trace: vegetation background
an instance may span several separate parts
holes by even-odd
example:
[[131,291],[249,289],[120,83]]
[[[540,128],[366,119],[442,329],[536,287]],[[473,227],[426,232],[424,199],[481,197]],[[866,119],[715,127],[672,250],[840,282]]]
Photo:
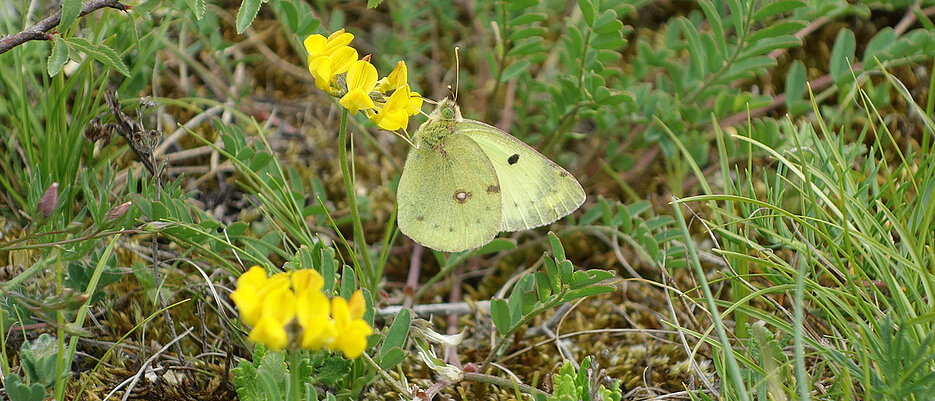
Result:
[[[366,357],[351,362],[327,353],[308,354],[302,366],[316,397],[405,400],[424,393],[443,399],[816,399],[923,400],[935,395],[935,127],[931,121],[935,104],[935,1],[753,0],[406,1],[156,0],[128,3],[111,0],[33,0],[0,3],[0,344],[3,396],[15,400],[115,398],[161,400],[267,399],[256,389],[282,387],[285,363],[253,348],[228,297],[238,275],[255,263],[271,270],[310,267],[323,271],[337,294],[364,287],[375,334]],[[546,229],[509,234],[480,249],[449,256],[419,247],[395,229],[395,191],[408,144],[359,117],[349,120],[353,204],[349,204],[339,154],[340,106],[313,85],[302,42],[306,35],[343,29],[355,34],[354,46],[384,73],[405,59],[413,89],[436,101],[456,90],[463,114],[503,128],[568,169],[583,184],[589,199],[579,211]],[[409,327],[410,312],[430,320],[435,331],[466,334],[444,363]],[[411,305],[401,320],[388,306]]]

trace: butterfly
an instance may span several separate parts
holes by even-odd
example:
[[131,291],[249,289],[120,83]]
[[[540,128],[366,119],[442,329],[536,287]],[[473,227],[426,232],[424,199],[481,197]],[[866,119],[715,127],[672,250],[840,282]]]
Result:
[[508,232],[530,229],[551,223],[573,212],[584,202],[586,195],[579,182],[567,171],[518,139],[499,129],[479,121],[462,118],[459,107],[450,99],[444,99],[412,136],[414,147],[410,150],[397,188],[398,225],[401,232],[420,244],[439,251],[456,252],[486,245],[501,231]]

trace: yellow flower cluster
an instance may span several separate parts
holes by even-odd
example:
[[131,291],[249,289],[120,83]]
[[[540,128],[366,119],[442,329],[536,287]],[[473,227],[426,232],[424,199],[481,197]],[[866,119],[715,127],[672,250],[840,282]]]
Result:
[[363,111],[369,118],[381,128],[391,131],[405,129],[408,124],[409,117],[418,113],[423,101],[420,94],[411,90],[407,82],[407,67],[403,61],[399,61],[393,71],[387,76],[379,80],[377,70],[369,61],[369,56],[359,60],[357,51],[349,45],[354,36],[341,29],[326,37],[319,34],[310,35],[303,42],[308,53],[308,66],[318,88],[340,99],[339,103],[353,114]]
[[238,308],[242,321],[253,327],[248,338],[275,350],[281,350],[291,343],[306,349],[325,349],[342,352],[347,358],[355,358],[361,355],[366,347],[367,338],[374,330],[362,319],[365,309],[365,302],[359,289],[348,301],[341,297],[328,298],[322,291],[324,280],[316,270],[308,269],[277,273],[268,278],[265,270],[258,266],[254,266],[238,278],[236,290],[231,294],[231,298]]

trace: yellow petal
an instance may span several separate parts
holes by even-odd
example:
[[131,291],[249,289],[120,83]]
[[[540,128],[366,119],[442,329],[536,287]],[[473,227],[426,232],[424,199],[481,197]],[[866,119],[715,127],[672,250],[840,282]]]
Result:
[[309,349],[319,349],[331,346],[337,336],[337,332],[332,321],[325,316],[318,316],[303,327],[302,342],[302,348]]
[[330,312],[330,303],[327,297],[319,291],[309,290],[301,293],[297,298],[297,317],[299,322],[303,327],[307,327],[311,325],[313,321],[319,317],[328,317]]
[[330,86],[332,78],[331,59],[327,56],[319,56],[309,61],[309,70],[315,79],[316,85],[319,89],[327,91]]
[[264,344],[272,350],[279,350],[284,348],[288,342],[288,337],[284,327],[273,319],[269,317],[263,316],[249,334],[248,338],[255,342]]
[[333,349],[340,350],[346,358],[351,359],[359,357],[367,347],[367,336],[372,333],[372,329],[362,320],[358,319],[353,321],[345,331],[339,333],[332,347]]
[[407,84],[407,67],[403,61],[399,61],[392,72],[378,83],[377,91],[382,92],[389,92]]
[[269,293],[263,301],[263,307],[261,320],[268,317],[273,319],[281,325],[284,325],[289,322],[295,317],[296,311],[296,302],[295,295],[287,288],[279,288]]
[[350,33],[347,33],[342,29],[331,34],[328,38],[326,47],[325,52],[329,55],[339,48],[343,47],[348,46],[354,37],[354,35]]
[[357,88],[350,91],[339,100],[339,103],[347,109],[352,115],[356,115],[361,109],[371,109],[375,107],[373,102],[369,95],[369,92],[364,92],[361,88]]
[[366,307],[365,301],[361,291],[357,289],[353,294],[348,302],[349,312],[352,319],[359,319],[363,317]]
[[307,37],[304,41],[304,45],[308,53],[310,58],[316,57],[324,54],[326,47],[327,43],[327,39],[323,36],[319,34],[315,34]]
[[347,80],[348,90],[361,89],[368,94],[374,89],[378,77],[376,69],[371,63],[363,60],[357,60],[352,63],[349,68],[347,74]]
[[251,267],[248,271],[244,273],[237,279],[237,288],[248,287],[252,287],[257,289],[261,288],[267,279],[267,272],[262,268],[256,265]]
[[404,61],[399,61],[392,72],[388,75],[388,80],[392,86],[392,89],[396,89],[401,87],[407,85],[407,69],[406,65]]
[[336,327],[339,331],[350,324],[351,319],[347,301],[339,296],[332,299],[331,304],[331,315]]
[[382,111],[372,116],[371,120],[381,128],[388,131],[396,131],[405,127],[408,125],[408,115],[402,110],[390,110],[388,111]]
[[291,277],[292,281],[292,286],[297,295],[307,290],[313,290],[320,293],[322,287],[324,282],[323,277],[315,269],[301,269],[293,272]]
[[406,109],[409,115],[414,115],[419,114],[419,110],[421,109],[423,103],[423,99],[418,92],[408,92],[408,85],[407,87],[407,91],[409,95],[409,102]]
[[333,52],[330,57],[331,63],[330,61],[332,75],[338,75],[347,72],[352,64],[357,61],[358,53],[356,49],[349,47],[342,47]]
[[254,326],[260,318],[262,309],[262,305],[256,291],[248,289],[239,288],[231,293],[230,297],[237,307],[242,321],[247,325]]

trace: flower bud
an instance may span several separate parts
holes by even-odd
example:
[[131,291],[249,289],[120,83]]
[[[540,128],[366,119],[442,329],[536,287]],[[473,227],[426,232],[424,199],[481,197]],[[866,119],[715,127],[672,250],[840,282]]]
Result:
[[43,196],[39,199],[38,210],[44,218],[48,218],[57,205],[58,191],[59,184],[56,182],[51,185],[45,192]]

